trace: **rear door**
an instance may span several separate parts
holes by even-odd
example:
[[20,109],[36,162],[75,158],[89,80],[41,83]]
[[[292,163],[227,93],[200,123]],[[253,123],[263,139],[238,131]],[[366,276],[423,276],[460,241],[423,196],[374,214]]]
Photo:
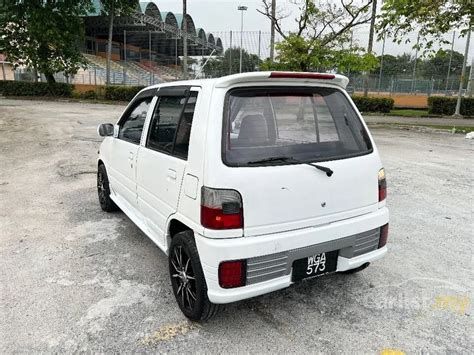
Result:
[[163,244],[166,233],[165,229],[167,220],[177,209],[180,190],[186,165],[191,129],[198,92],[195,88],[182,87],[168,87],[160,89],[158,93],[158,99],[152,115],[144,147],[139,152],[137,176],[138,188],[138,205],[148,227],[157,240],[157,244]]
[[[223,160],[228,167],[239,167],[239,173],[227,175],[228,184],[239,191],[243,197],[245,235],[256,235],[319,225],[356,216],[377,209],[378,197],[378,182],[377,177],[380,162],[377,154],[373,154],[372,143],[362,123],[345,95],[336,88],[271,87],[267,88],[248,88],[231,91],[227,97],[225,129]],[[324,172],[309,163],[329,168],[334,172],[330,177]]]

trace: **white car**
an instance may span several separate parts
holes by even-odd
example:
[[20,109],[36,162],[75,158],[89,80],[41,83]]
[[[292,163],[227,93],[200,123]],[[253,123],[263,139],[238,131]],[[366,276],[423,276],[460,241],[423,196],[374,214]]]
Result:
[[101,208],[105,211],[120,209],[168,256],[171,283],[178,304],[183,313],[192,320],[209,319],[224,304],[260,295],[290,286],[294,282],[334,272],[359,271],[386,254],[389,214],[385,201],[386,193],[385,173],[375,144],[359,112],[345,90],[347,77],[332,74],[277,72],[254,72],[213,79],[166,83],[144,89],[132,100],[116,124],[101,124],[98,133],[105,138],[101,145],[98,160],[98,191]]

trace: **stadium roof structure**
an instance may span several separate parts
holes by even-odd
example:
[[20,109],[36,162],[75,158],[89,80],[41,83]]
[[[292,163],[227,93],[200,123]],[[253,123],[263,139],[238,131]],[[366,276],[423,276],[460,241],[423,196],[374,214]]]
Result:
[[[157,33],[162,47],[168,47],[169,52],[172,46],[171,41],[182,41],[184,30],[184,22],[187,26],[186,36],[191,49],[191,56],[194,48],[199,48],[199,53],[205,50],[208,55],[212,50],[220,54],[223,50],[222,42],[220,38],[215,38],[211,33],[207,33],[201,28],[196,29],[193,18],[188,13],[184,18],[182,14],[159,10],[159,1],[140,1],[136,0],[136,11],[128,16],[117,17],[114,21],[114,25],[113,40],[122,42],[123,34],[127,30],[127,36],[130,36],[130,43],[141,45],[143,47],[148,47],[149,35],[150,32]],[[108,32],[108,19],[102,15],[102,4],[100,0],[93,0],[94,8],[86,15],[86,31],[87,35],[100,37],[106,37]]]

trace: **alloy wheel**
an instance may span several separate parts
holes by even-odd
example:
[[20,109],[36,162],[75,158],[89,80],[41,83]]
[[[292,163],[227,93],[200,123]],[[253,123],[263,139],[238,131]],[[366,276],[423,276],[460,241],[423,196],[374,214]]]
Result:
[[107,195],[106,194],[105,180],[104,175],[100,172],[99,171],[98,176],[97,184],[99,199],[100,203],[105,203]]
[[180,245],[175,247],[171,258],[171,262],[173,269],[171,275],[176,284],[177,288],[176,294],[178,300],[181,304],[182,307],[191,311],[194,309],[197,299],[197,292],[195,275],[192,267],[191,260],[184,249]]

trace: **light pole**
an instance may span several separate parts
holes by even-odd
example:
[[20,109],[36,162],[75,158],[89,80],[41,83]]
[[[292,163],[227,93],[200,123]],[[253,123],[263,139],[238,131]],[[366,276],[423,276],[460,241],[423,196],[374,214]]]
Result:
[[238,10],[241,11],[241,24],[240,43],[240,61],[239,72],[242,73],[242,55],[243,37],[243,17],[244,11],[245,11],[249,8],[246,6],[238,6]]
[[452,59],[453,55],[453,50],[454,46],[455,36],[456,31],[453,31],[453,36],[451,44],[450,58],[449,59],[448,69],[446,81],[445,95],[447,96],[448,94],[448,86],[449,78],[451,70]]
[[458,93],[456,106],[454,115],[453,116],[457,118],[462,118],[462,116],[460,113],[462,95],[463,87],[463,83],[465,75],[466,69],[467,58],[469,53],[470,39],[472,30],[473,30],[472,26],[470,26],[467,34],[465,51],[461,75],[460,80],[459,90]]
[[183,0],[183,20],[182,18],[183,24],[182,28],[183,32],[183,79],[186,80],[188,79],[187,55],[187,30],[188,32],[187,23],[187,18],[186,20],[187,12],[187,5],[186,0]]
[[378,93],[379,94],[380,94],[382,79],[383,63],[384,57],[385,43],[386,37],[384,33],[383,39],[382,50],[380,66],[379,76]]
[[271,15],[272,16],[271,21],[271,28],[270,47],[270,61],[272,62],[274,61],[274,57],[275,33],[275,26],[276,6],[276,0],[272,0]]
[[419,47],[418,46],[420,38],[420,36],[418,33],[417,39],[417,43],[415,53],[414,63],[412,77],[411,89],[411,93],[414,94],[416,89],[416,71],[418,55],[418,51]]

